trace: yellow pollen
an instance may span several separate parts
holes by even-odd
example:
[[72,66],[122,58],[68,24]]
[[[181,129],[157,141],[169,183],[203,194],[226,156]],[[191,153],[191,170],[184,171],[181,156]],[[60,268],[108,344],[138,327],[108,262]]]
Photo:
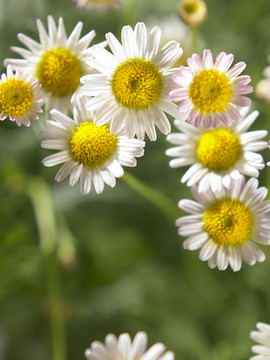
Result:
[[134,58],[126,61],[118,66],[115,71],[112,80],[112,91],[117,101],[125,107],[135,110],[142,110],[151,106],[160,99],[161,90],[163,85],[162,79],[162,75],[152,62],[138,58]]
[[189,94],[195,108],[199,111],[203,113],[220,112],[224,111],[231,99],[233,92],[228,78],[225,73],[223,73],[218,70],[214,69],[208,70],[203,70],[197,73],[194,78],[190,86],[189,90]]
[[235,134],[226,129],[213,129],[203,133],[198,142],[196,154],[198,159],[203,165],[211,170],[216,171],[222,171],[231,169],[235,164],[239,160],[242,153],[242,148],[239,137]]
[[47,92],[51,92],[52,94],[57,96],[62,95],[67,95],[73,93],[76,89],[80,83],[80,79],[83,74],[80,61],[76,54],[67,49],[63,48],[56,48],[45,52],[37,66],[36,75],[39,81]]
[[88,167],[95,167],[100,166],[106,162],[113,154],[117,148],[117,136],[111,134],[107,125],[99,126],[96,125],[92,122],[86,122],[79,125],[76,129],[72,135],[70,139],[70,147],[71,155],[74,160]]
[[33,101],[34,95],[30,86],[30,84],[18,79],[11,78],[4,82],[0,86],[0,111],[13,117],[19,117],[23,116],[30,110],[33,105]]
[[243,244],[252,236],[253,220],[253,215],[250,209],[245,206],[244,203],[234,199],[225,198],[217,201],[204,211],[204,229],[209,235],[218,245],[222,245],[228,247],[239,246]]
[[198,10],[199,6],[198,2],[194,1],[190,0],[192,1],[186,1],[184,4],[184,9],[187,13],[191,14],[196,12]]

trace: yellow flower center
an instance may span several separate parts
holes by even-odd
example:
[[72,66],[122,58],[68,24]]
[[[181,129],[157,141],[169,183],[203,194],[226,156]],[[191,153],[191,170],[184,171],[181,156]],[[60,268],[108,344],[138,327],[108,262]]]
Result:
[[199,6],[198,2],[194,1],[190,0],[192,1],[186,1],[183,6],[185,11],[189,14],[195,13],[198,10]]
[[106,162],[113,154],[117,148],[117,136],[111,134],[107,125],[99,126],[96,125],[92,122],[88,122],[82,123],[76,129],[72,135],[70,142],[70,147],[71,155],[75,161],[79,162],[85,166],[89,166],[94,167],[100,166]]
[[219,171],[228,170],[233,167],[240,157],[242,153],[242,148],[239,137],[235,134],[226,129],[213,129],[203,133],[198,142],[196,154],[198,159],[203,165],[211,170],[215,171]]
[[34,95],[30,86],[30,84],[18,79],[11,78],[4,82],[0,86],[0,111],[13,117],[19,117],[23,116],[32,108]]
[[226,198],[217,201],[204,211],[204,229],[209,235],[218,245],[222,245],[228,247],[239,246],[246,242],[252,236],[253,220],[253,215],[250,209],[249,209],[241,202],[236,199],[230,199]]
[[115,71],[112,80],[112,91],[117,101],[125,107],[135,110],[142,110],[151,106],[160,99],[160,95],[163,83],[162,82],[162,75],[153,63],[149,61],[136,58],[126,61],[118,66]]
[[37,66],[36,75],[39,81],[47,92],[50,92],[54,95],[66,95],[74,92],[80,83],[80,79],[83,74],[82,73],[81,63],[76,54],[72,53],[70,50],[63,48],[56,48],[45,52]]
[[220,112],[224,111],[231,99],[232,95],[232,88],[229,82],[229,80],[225,73],[223,73],[218,70],[214,69],[208,70],[203,70],[197,73],[194,78],[190,86],[189,90],[189,94],[195,108],[199,111],[203,113]]

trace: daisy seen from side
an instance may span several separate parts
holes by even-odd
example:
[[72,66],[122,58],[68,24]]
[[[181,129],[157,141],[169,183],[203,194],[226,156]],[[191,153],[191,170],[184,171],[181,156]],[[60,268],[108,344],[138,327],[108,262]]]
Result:
[[265,256],[262,250],[256,244],[270,245],[270,227],[269,222],[270,200],[264,200],[267,194],[267,189],[263,187],[258,188],[258,180],[254,178],[249,179],[246,184],[243,175],[238,179],[232,181],[228,189],[222,187],[221,191],[214,192],[210,189],[203,193],[199,193],[197,185],[191,188],[192,194],[195,200],[190,200],[184,199],[179,201],[178,205],[180,209],[190,214],[190,215],[179,218],[175,223],[179,228],[178,232],[180,236],[187,237],[183,244],[184,249],[191,250],[195,250],[200,249],[199,259],[203,261],[207,261],[210,268],[218,267],[219,270],[224,270],[230,265],[233,271],[239,271],[242,265],[242,258],[248,265],[254,265],[256,261],[261,262],[265,260]]
[[134,30],[129,26],[123,27],[121,35],[122,39],[122,45],[111,32],[106,34],[106,39],[112,53],[96,45],[93,49],[93,58],[87,60],[88,65],[94,68],[99,73],[82,76],[82,93],[91,98],[87,105],[89,110],[100,109],[96,116],[96,125],[103,125],[110,122],[111,132],[116,133],[124,123],[128,138],[136,136],[140,139],[144,139],[146,133],[150,140],[156,140],[155,124],[163,134],[168,134],[171,128],[170,123],[164,112],[176,117],[182,117],[177,111],[176,106],[170,99],[168,94],[175,86],[171,78],[175,70],[170,68],[182,54],[182,49],[177,41],[170,41],[159,50],[161,31],[159,27],[154,27],[148,34],[144,23],[137,23]]
[[169,163],[170,167],[174,168],[191,165],[181,179],[181,183],[187,183],[187,186],[192,186],[198,183],[198,191],[203,192],[210,188],[214,191],[221,191],[222,186],[229,187],[231,183],[232,179],[237,179],[242,174],[253,177],[258,177],[259,173],[265,166],[263,157],[254,151],[259,151],[267,148],[267,142],[260,140],[268,135],[266,130],[261,130],[246,132],[258,117],[259,111],[254,111],[246,117],[245,116],[249,108],[245,108],[240,111],[244,118],[240,123],[235,123],[228,127],[222,124],[214,129],[197,128],[190,124],[177,120],[174,121],[174,125],[181,132],[177,133],[172,133],[167,136],[167,141],[177,146],[166,150],[166,155],[170,156],[174,158]]
[[91,342],[90,348],[86,349],[85,354],[87,360],[127,360],[125,359],[134,360],[174,360],[174,353],[170,351],[165,352],[166,349],[164,344],[160,343],[153,344],[148,350],[147,347],[147,334],[144,332],[138,332],[132,340],[129,334],[125,333],[121,334],[118,338],[113,334],[107,335],[105,339],[105,344],[98,341]]
[[114,9],[120,6],[122,0],[73,0],[77,2],[77,5],[80,9],[81,8],[88,10],[93,10],[106,11],[110,9]]
[[250,360],[268,360],[270,357],[270,325],[265,323],[259,322],[256,325],[258,331],[252,331],[250,335],[252,340],[257,341],[257,345],[252,346],[252,350],[256,355],[250,358]]
[[249,84],[251,80],[248,75],[239,76],[246,67],[245,62],[240,62],[231,67],[234,58],[233,54],[228,54],[221,52],[216,58],[214,63],[212,53],[207,49],[203,51],[203,59],[198,54],[194,54],[186,60],[189,67],[181,66],[177,74],[173,75],[173,79],[179,87],[170,92],[171,99],[178,102],[178,111],[183,112],[186,117],[186,121],[193,124],[197,127],[203,126],[208,129],[217,127],[220,122],[223,122],[226,126],[230,126],[233,121],[239,122],[243,119],[238,107],[245,107],[251,105],[251,100],[243,95],[251,93],[253,89]]
[[44,124],[45,128],[41,133],[42,140],[41,147],[60,151],[45,158],[42,163],[48,167],[60,164],[64,164],[57,173],[55,179],[60,182],[69,176],[69,185],[72,186],[80,179],[80,189],[82,194],[88,194],[91,189],[92,182],[98,195],[103,192],[104,184],[114,188],[117,178],[124,176],[123,166],[133,167],[137,165],[135,157],[139,157],[143,156],[145,142],[137,139],[130,139],[125,136],[125,132],[121,129],[117,134],[111,134],[108,125],[99,126],[94,123],[95,113],[86,111],[86,98],[78,95],[73,113],[74,120],[57,110],[53,109],[51,113],[52,120],[46,120]]
[[67,37],[63,20],[60,16],[57,26],[51,14],[47,19],[48,21],[48,34],[41,20],[37,18],[37,25],[40,43],[21,33],[18,34],[18,38],[28,49],[15,46],[11,47],[12,50],[22,56],[22,59],[7,58],[4,62],[6,67],[9,63],[14,69],[18,66],[23,69],[25,73],[30,74],[40,82],[43,92],[46,97],[45,101],[46,105],[46,112],[54,108],[66,113],[69,108],[72,109],[70,102],[72,97],[76,93],[80,86],[80,79],[83,75],[93,70],[85,63],[85,58],[91,56],[91,48],[88,46],[96,34],[93,30],[80,39],[81,32],[83,26],[82,22],[78,22],[71,34]]
[[181,20],[188,25],[195,27],[200,25],[205,21],[207,14],[207,8],[205,2],[201,0],[181,0],[178,5],[177,8],[177,12]]
[[40,85],[37,80],[33,80],[31,75],[27,75],[18,67],[14,73],[10,65],[9,67],[8,65],[6,75],[4,72],[1,76],[0,85],[0,120],[4,120],[8,117],[11,121],[15,121],[18,126],[24,125],[29,127],[32,119],[37,120],[39,119],[38,113],[42,113],[43,111],[41,107],[45,98],[40,93]]

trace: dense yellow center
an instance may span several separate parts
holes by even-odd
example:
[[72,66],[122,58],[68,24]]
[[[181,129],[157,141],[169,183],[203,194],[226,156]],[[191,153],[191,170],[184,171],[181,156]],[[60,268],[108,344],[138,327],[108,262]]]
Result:
[[198,159],[203,165],[211,170],[215,171],[219,171],[228,170],[233,167],[240,157],[242,153],[242,148],[239,137],[235,134],[226,129],[213,129],[203,133],[198,142],[196,154]]
[[45,90],[55,95],[66,95],[74,92],[80,83],[80,79],[82,75],[82,70],[80,61],[77,56],[69,50],[64,48],[56,48],[45,52],[37,66],[36,75],[39,81],[42,85]]
[[194,78],[190,86],[189,90],[189,94],[195,108],[199,111],[203,113],[220,112],[224,111],[231,99],[232,95],[232,88],[229,82],[229,80],[225,73],[223,73],[218,70],[214,69],[208,70],[203,70],[197,73]]
[[199,8],[199,4],[195,1],[186,1],[183,6],[185,11],[189,14],[195,13],[198,9]]
[[134,58],[126,61],[118,66],[115,71],[112,80],[112,91],[117,101],[124,106],[134,110],[142,110],[151,106],[160,99],[160,95],[163,83],[162,82],[162,75],[152,62],[138,58]]
[[18,79],[11,78],[4,82],[0,86],[0,111],[13,117],[19,117],[23,116],[32,108],[34,95],[31,89],[30,84]]
[[246,242],[252,236],[253,218],[252,212],[241,202],[236,199],[230,199],[226,198],[217,201],[208,208],[204,213],[204,229],[209,235],[218,245],[222,245],[228,247],[239,246]]
[[108,125],[98,126],[91,122],[87,122],[85,123],[81,123],[76,129],[72,135],[70,142],[70,148],[71,154],[74,160],[86,166],[96,167],[101,165],[105,163],[113,154],[117,148],[117,136],[111,134]]

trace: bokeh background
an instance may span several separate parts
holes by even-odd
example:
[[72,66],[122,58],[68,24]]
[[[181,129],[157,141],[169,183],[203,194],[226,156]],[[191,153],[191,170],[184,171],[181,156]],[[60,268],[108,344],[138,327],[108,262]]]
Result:
[[[30,128],[18,127],[7,120],[0,124],[0,360],[52,359],[57,360],[84,359],[84,350],[96,339],[103,341],[107,334],[129,332],[133,337],[139,329],[148,332],[150,344],[160,341],[176,354],[176,359],[195,360],[244,360],[252,355],[249,335],[258,320],[270,323],[270,249],[263,247],[267,257],[266,262],[250,267],[244,264],[240,272],[212,270],[198,259],[198,252],[184,251],[173,220],[182,215],[176,204],[180,199],[191,197],[189,189],[179,181],[184,169],[170,169],[164,151],[169,145],[162,134],[158,132],[158,140],[153,143],[147,141],[145,157],[138,159],[138,167],[127,171],[151,188],[167,197],[171,202],[171,217],[166,216],[162,199],[156,197],[159,207],[135,191],[126,181],[119,179],[114,189],[107,188],[99,197],[93,192],[86,196],[81,196],[78,185],[71,189],[66,181],[60,184],[53,181],[57,169],[42,167],[41,160],[51,152],[40,148],[39,130],[41,122],[34,122]],[[36,18],[41,18],[46,25],[46,15],[51,14],[57,19],[63,16],[68,35],[79,20],[84,22],[83,35],[94,28],[97,34],[94,43],[101,41],[108,30],[119,36],[122,25],[144,21],[150,26],[159,25],[163,28],[164,40],[178,39],[185,50],[182,62],[191,54],[190,29],[178,21],[175,10],[178,0],[126,0],[120,8],[106,13],[77,9],[74,0],[0,0],[0,64],[7,57],[17,57],[8,47],[20,44],[15,35],[22,32],[37,40]],[[235,53],[235,61],[244,61],[248,64],[245,73],[251,75],[253,87],[260,80],[270,52],[270,0],[206,0],[209,15],[206,21],[199,29],[199,49],[210,48],[215,56],[221,51]],[[252,109],[259,109],[260,115],[251,129],[270,129],[270,105],[259,100],[252,94]],[[266,168],[260,173],[259,184],[268,187],[270,183],[270,169]],[[263,152],[265,161],[269,160],[269,149]]]

